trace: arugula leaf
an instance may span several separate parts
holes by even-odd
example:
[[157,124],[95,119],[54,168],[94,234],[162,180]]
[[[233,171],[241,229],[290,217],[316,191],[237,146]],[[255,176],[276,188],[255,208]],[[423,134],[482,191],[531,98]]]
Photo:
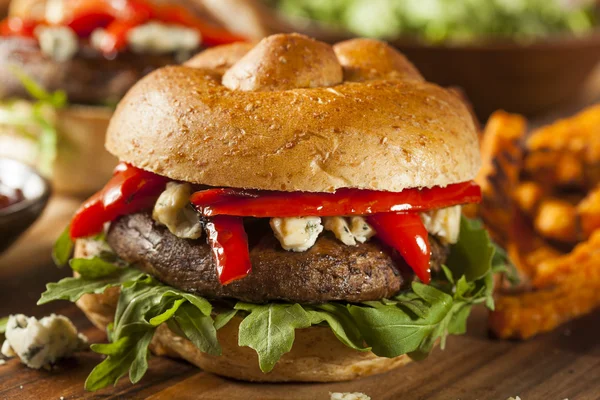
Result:
[[67,97],[65,91],[58,91],[51,93],[47,91],[33,79],[17,68],[15,67],[10,68],[10,72],[17,77],[17,78],[31,97],[37,101],[46,103],[56,108],[61,108],[67,105]]
[[455,293],[454,298],[457,299],[465,299],[465,296],[467,296],[469,292],[473,290],[475,284],[471,282],[467,282],[465,275],[464,275],[460,277],[460,279],[456,282],[455,287]]
[[110,336],[114,344],[94,346],[92,350],[109,356],[91,373],[86,384],[87,390],[97,390],[109,384],[114,384],[128,371],[132,383],[138,382],[148,369],[148,346],[158,325],[168,323],[170,327],[175,327],[174,331],[193,342],[200,350],[210,354],[218,355],[221,351],[211,315],[212,306],[203,298],[171,288],[160,283],[150,276],[140,274],[137,279],[127,280],[121,284],[121,291]]
[[49,117],[49,112],[53,112],[66,106],[67,104],[67,97],[65,91],[58,91],[51,93],[47,91],[36,82],[20,70],[16,68],[11,68],[11,72],[18,78],[25,89],[36,102],[31,107],[31,109],[26,117],[23,110],[15,107],[15,103],[8,103],[0,113],[0,123],[15,127],[19,133],[23,134],[26,138],[37,142],[39,151],[37,165],[41,172],[47,176],[51,175],[54,163],[56,159],[59,135],[53,119]]
[[97,256],[90,259],[80,258],[70,260],[69,264],[72,270],[79,273],[83,277],[93,279],[109,276],[122,269],[113,263],[104,259],[100,256]]
[[129,370],[130,381],[134,384],[140,381],[147,371],[148,367],[148,360],[150,353],[149,346],[156,330],[152,329],[144,333],[136,342],[135,347],[134,358]]
[[90,344],[90,349],[99,354],[106,355],[111,355],[116,356],[124,354],[130,346],[128,345],[134,341],[129,337],[124,337],[120,339],[111,343],[103,344]]
[[452,246],[446,264],[453,273],[454,277],[460,277],[464,275],[468,281],[474,281],[485,276],[491,267],[491,264],[495,248],[492,244],[488,234],[479,221],[475,220],[471,220],[463,216],[461,216],[460,233],[458,242]]
[[425,338],[429,336],[439,323],[444,320],[452,306],[452,297],[435,288],[413,281],[412,288],[416,294],[429,304],[429,308],[426,318],[419,318],[399,307],[391,306],[378,308],[364,307],[349,305],[349,311],[356,322],[365,340],[369,344],[376,355],[388,357],[394,357],[417,350]]
[[316,325],[321,323],[326,322],[340,342],[353,349],[360,351],[370,351],[369,347],[365,346],[360,331],[356,325],[346,307],[333,303],[318,305],[316,310],[307,310],[312,325]]
[[187,300],[197,308],[205,315],[210,315],[212,311],[212,305],[205,299],[199,296],[194,295],[171,288],[170,288],[169,294],[177,295],[181,296]]
[[115,274],[100,279],[79,277],[75,278],[65,278],[57,283],[49,283],[46,287],[47,290],[43,293],[37,303],[39,305],[45,304],[57,300],[68,300],[75,303],[82,295],[92,293],[99,294],[104,292],[107,288],[121,285],[121,284],[138,279],[146,274],[134,269],[128,268],[117,271]]
[[38,139],[39,156],[38,157],[38,167],[41,172],[47,176],[52,174],[54,163],[57,157],[58,139],[58,133],[56,127],[44,119],[40,115],[36,119],[41,130]]
[[6,331],[8,321],[9,317],[2,317],[4,318],[0,318],[0,334],[4,334]]
[[214,323],[215,329],[218,330],[220,329],[229,323],[234,316],[238,313],[238,310],[234,309],[219,313],[215,318]]
[[495,309],[494,296],[493,298],[494,282],[494,275],[491,270],[484,278],[483,283],[483,295],[485,300],[485,304],[488,309],[492,311]]
[[95,391],[111,385],[116,385],[119,379],[127,373],[135,356],[135,344],[137,340],[131,337],[124,337],[119,340],[109,344],[92,344],[91,349],[96,352],[108,355],[108,357],[95,367],[87,378],[85,382],[84,386],[87,391]]
[[60,267],[67,265],[71,256],[73,252],[74,247],[74,243],[71,238],[69,233],[70,229],[70,226],[67,226],[54,244],[52,254],[52,258],[55,264]]
[[129,336],[137,332],[146,330],[153,327],[146,317],[148,312],[152,309],[156,310],[158,305],[164,301],[170,301],[170,299],[166,299],[162,296],[171,288],[161,285],[157,285],[153,278],[146,276],[144,279],[127,282],[122,285],[121,291],[115,315],[114,324],[114,337],[118,339],[125,336]]
[[[94,368],[86,380],[85,385],[85,389],[89,391],[95,391],[106,387],[110,385],[116,385],[120,379],[130,370],[130,379],[138,382],[147,370],[148,347],[153,336],[155,330],[149,330],[139,335],[128,337],[124,337],[110,344],[92,344],[91,349],[97,353],[108,355],[108,357]],[[135,369],[132,367],[135,362]]]
[[452,313],[447,326],[447,333],[454,335],[460,335],[466,333],[467,324],[467,320],[471,310],[472,305],[468,304],[462,304],[458,303],[460,304],[454,306]]
[[421,318],[427,318],[427,316],[429,309],[425,303],[424,305],[423,299],[419,297],[416,293],[412,292],[404,292],[394,297],[395,304],[400,307],[403,307],[407,309],[418,317]]
[[[174,301],[171,305],[165,309],[167,310],[162,311],[157,315],[151,318],[148,322],[153,326],[158,326],[172,318],[178,310],[186,301],[185,299],[178,299]],[[154,313],[150,312],[151,316]]]
[[240,325],[239,330],[238,342],[239,346],[248,346],[257,352],[261,371],[268,372],[272,370],[281,356],[291,350],[295,336],[295,329],[306,328],[311,325],[311,319],[307,312],[298,304],[281,304],[273,303],[265,305],[258,305],[240,302],[236,304],[235,309],[249,312]]
[[191,304],[187,303],[180,307],[175,314],[175,321],[187,339],[188,339],[202,352],[212,355],[221,355],[221,347],[218,341],[215,327],[211,317],[203,314],[200,310]]
[[514,286],[519,284],[521,280],[518,270],[504,249],[492,241],[495,248],[495,252],[492,261],[492,268],[495,273],[503,273],[508,280],[510,284]]

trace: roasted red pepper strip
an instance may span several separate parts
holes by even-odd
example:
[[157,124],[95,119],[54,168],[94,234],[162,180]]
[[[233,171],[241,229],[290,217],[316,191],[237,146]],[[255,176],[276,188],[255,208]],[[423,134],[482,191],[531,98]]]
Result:
[[160,194],[165,189],[168,179],[126,164],[120,164],[116,169],[114,175],[104,188],[85,202],[76,213],[71,222],[70,235],[73,239],[78,238],[92,236],[101,232],[105,223],[113,220],[120,216],[137,212],[144,209],[151,208]]
[[206,225],[206,229],[208,233],[208,241],[212,249],[216,262],[218,276],[221,284],[225,285],[235,280],[243,278],[251,272],[251,264],[250,260],[247,236],[243,224],[242,217],[216,216],[209,221]]
[[35,21],[25,20],[21,18],[17,17],[9,17],[0,22],[0,36],[8,37],[9,36],[17,36],[34,38],[34,30],[40,23]]
[[334,193],[284,192],[233,189],[211,189],[194,193],[190,200],[204,216],[227,215],[237,216],[266,217],[329,216],[366,215],[385,212],[420,211],[441,208],[462,204],[479,202],[481,198],[481,190],[473,181],[446,186],[445,188],[436,187],[428,189],[407,189],[401,192],[392,192],[352,189],[341,189]]
[[100,50],[103,54],[108,55],[125,50],[128,44],[127,36],[130,30],[146,22],[136,19],[129,20],[115,20],[106,27],[101,43],[99,45]]
[[367,218],[368,222],[372,225],[376,232],[377,237],[383,242],[398,251],[403,257],[406,262],[413,270],[423,283],[429,284],[431,278],[430,269],[430,249],[427,231],[418,213],[411,213],[384,213],[372,215]]
[[105,27],[115,20],[113,16],[99,12],[92,12],[84,14],[75,17],[65,25],[71,28],[80,37],[85,38],[90,36],[94,30]]

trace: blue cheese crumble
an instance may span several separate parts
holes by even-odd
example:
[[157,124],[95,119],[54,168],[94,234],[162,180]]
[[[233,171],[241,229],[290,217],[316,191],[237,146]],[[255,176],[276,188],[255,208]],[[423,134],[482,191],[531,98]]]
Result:
[[79,333],[71,321],[66,317],[53,314],[38,320],[34,317],[28,317],[21,314],[9,316],[5,334],[6,339],[1,348],[2,354],[7,357],[18,357],[22,363],[33,369],[49,368],[59,360],[71,356],[74,352],[86,349],[88,341],[86,337]]
[[343,393],[337,392],[331,393],[330,391],[330,400],[371,400],[371,398],[365,394],[363,393],[358,392],[350,393],[349,392]]

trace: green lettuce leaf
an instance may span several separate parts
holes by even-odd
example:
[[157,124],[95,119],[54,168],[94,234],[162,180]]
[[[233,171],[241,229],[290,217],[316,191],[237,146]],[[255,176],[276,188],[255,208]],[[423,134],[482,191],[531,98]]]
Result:
[[247,346],[255,350],[258,355],[260,369],[264,372],[271,371],[281,356],[291,350],[295,336],[295,329],[306,328],[311,325],[311,319],[308,313],[298,304],[273,304],[259,305],[239,302],[234,308],[249,312],[240,325],[238,341],[239,346]]

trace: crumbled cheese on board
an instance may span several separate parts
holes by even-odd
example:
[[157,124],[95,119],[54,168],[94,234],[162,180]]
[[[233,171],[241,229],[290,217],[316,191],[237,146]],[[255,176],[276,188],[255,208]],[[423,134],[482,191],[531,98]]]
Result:
[[7,357],[19,357],[22,363],[33,369],[48,368],[62,358],[69,357],[75,352],[87,348],[87,338],[83,335],[78,333],[72,322],[66,317],[53,314],[38,320],[34,317],[29,317],[19,314],[10,316],[7,325],[5,335],[6,339],[2,347],[2,354]]
[[334,393],[330,393],[330,400],[371,400],[371,398],[365,394],[363,393],[358,392],[350,393],[344,393],[336,392]]

